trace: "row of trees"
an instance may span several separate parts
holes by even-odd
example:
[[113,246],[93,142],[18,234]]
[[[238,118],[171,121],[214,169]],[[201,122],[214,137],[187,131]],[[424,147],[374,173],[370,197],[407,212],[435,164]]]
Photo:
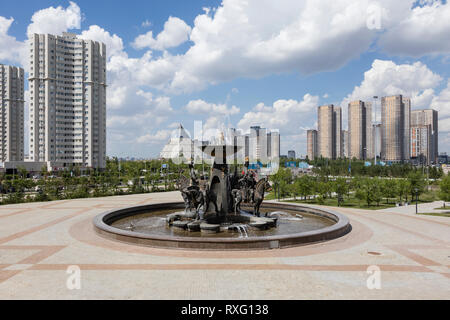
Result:
[[[393,201],[404,202],[415,199],[416,195],[419,197],[426,191],[427,183],[425,178],[420,171],[411,171],[406,178],[393,179],[389,178],[385,179],[377,177],[355,177],[351,178],[339,177],[331,179],[324,175],[312,176],[304,175],[298,178],[293,177],[290,170],[282,168],[271,179],[274,185],[275,196],[280,198],[291,197],[295,199],[299,197],[304,200],[313,200],[322,205],[326,199],[336,197],[339,206],[345,201],[352,197],[369,206],[375,203],[379,205],[383,200],[388,204]],[[441,190],[441,198],[444,199],[450,192],[446,186],[449,182],[450,178],[448,176],[443,179]]]
[[[0,191],[2,195],[1,204],[9,204],[30,201],[44,201],[140,193],[153,192],[171,191],[176,189],[176,182],[180,174],[189,175],[187,164],[176,164],[171,161],[154,160],[142,161],[120,161],[116,158],[109,158],[104,171],[84,170],[75,167],[55,173],[47,172],[44,167],[39,177],[30,178],[25,169],[19,169],[13,174],[8,175],[0,174]],[[411,200],[414,196],[414,190],[418,189],[419,195],[425,191],[426,181],[421,171],[410,167],[408,172],[403,179],[383,179],[378,177],[356,176],[352,178],[345,177],[329,178],[328,173],[320,169],[315,177],[305,176],[294,178],[289,169],[280,168],[277,174],[271,177],[278,197],[301,197],[305,199],[314,199],[321,204],[328,198],[337,197],[339,204],[353,197],[369,205],[373,203],[379,204],[384,198],[387,203],[396,199],[401,202]],[[210,167],[206,164],[196,166],[197,173],[209,172]],[[444,178],[441,184],[441,193],[445,188],[448,178]],[[234,171],[233,165],[229,170]],[[406,170],[404,165],[402,170]]]
[[366,166],[365,161],[353,159],[354,160],[344,159],[331,160],[322,158],[318,158],[308,163],[314,166],[314,173],[327,176],[359,176],[382,177],[388,177],[407,178],[411,172],[420,172],[425,175],[428,174],[430,179],[440,179],[443,175],[442,169],[437,167],[418,167],[411,164],[405,164],[397,163],[387,166],[376,165]]
[[[120,161],[116,158],[107,159],[106,170],[98,171],[92,169],[82,170],[76,167],[62,171],[49,173],[44,167],[38,177],[30,177],[25,169],[19,169],[13,174],[0,174],[1,204],[9,204],[36,201],[45,201],[82,198],[154,192],[172,191],[176,189],[176,182],[181,174],[187,174],[188,167],[184,164],[177,165],[171,161],[154,160],[144,161]],[[200,164],[196,169],[201,172],[203,168]]]

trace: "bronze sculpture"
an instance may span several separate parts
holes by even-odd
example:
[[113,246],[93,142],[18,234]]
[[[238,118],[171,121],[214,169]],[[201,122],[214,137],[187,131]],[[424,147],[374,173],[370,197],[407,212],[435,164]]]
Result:
[[[226,161],[227,157],[237,152],[238,146],[216,145],[201,146],[203,152],[215,158],[213,164],[208,182],[203,178],[199,179],[194,168],[194,163],[192,159],[189,164],[189,178],[180,174],[177,184],[184,201],[185,211],[180,213],[169,214],[166,219],[168,224],[191,231],[198,230],[219,232],[224,226],[235,225],[240,226],[243,222],[258,228],[267,228],[271,226],[276,226],[276,220],[269,218],[260,218],[260,206],[264,199],[264,193],[271,189],[267,178],[256,180],[256,173],[248,169],[249,165],[248,159],[246,159],[243,174],[238,174],[236,165],[233,173],[229,173],[229,166]],[[241,203],[245,203],[247,207],[253,207],[253,212],[241,211]],[[237,229],[228,226],[228,230]]]

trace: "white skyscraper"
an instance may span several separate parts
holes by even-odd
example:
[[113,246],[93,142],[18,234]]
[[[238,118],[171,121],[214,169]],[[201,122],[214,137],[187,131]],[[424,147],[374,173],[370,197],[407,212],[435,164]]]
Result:
[[21,68],[10,66],[0,64],[0,147],[0,162],[19,161],[23,161],[24,157],[24,70]]
[[29,46],[30,68],[29,82],[30,86],[30,160],[45,162],[51,167],[67,167],[73,165],[84,167],[105,168],[106,164],[106,45],[96,41],[80,39],[76,35],[64,32],[62,36],[34,34],[31,38]]

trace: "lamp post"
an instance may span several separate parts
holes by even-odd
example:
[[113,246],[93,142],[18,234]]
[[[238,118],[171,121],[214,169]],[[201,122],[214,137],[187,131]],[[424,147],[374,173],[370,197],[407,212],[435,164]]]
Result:
[[418,214],[418,195],[419,191],[418,188],[414,188],[414,190],[416,197],[416,214]]
[[372,135],[375,140],[374,143],[374,151],[375,154],[374,163],[375,161],[374,165],[377,165],[377,154],[378,148],[377,144],[378,140],[377,135],[377,123],[378,125],[377,118],[377,102],[378,96],[373,96],[373,98],[375,102],[375,121],[372,123],[375,123],[375,130],[372,129],[375,134]]

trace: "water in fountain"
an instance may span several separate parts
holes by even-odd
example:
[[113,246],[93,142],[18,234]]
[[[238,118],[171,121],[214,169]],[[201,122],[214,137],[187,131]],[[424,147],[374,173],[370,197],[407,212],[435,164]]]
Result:
[[303,220],[303,216],[296,214],[295,217],[294,217],[286,212],[280,211],[275,211],[277,212],[272,212],[268,215],[271,217],[276,217],[280,220],[295,221],[299,221]]
[[243,236],[242,230],[241,230],[240,226],[238,226],[236,227],[239,233],[239,237],[242,238]]
[[236,229],[237,229],[239,233],[239,237],[242,238],[248,238],[248,226],[244,224],[240,225],[236,225]]

